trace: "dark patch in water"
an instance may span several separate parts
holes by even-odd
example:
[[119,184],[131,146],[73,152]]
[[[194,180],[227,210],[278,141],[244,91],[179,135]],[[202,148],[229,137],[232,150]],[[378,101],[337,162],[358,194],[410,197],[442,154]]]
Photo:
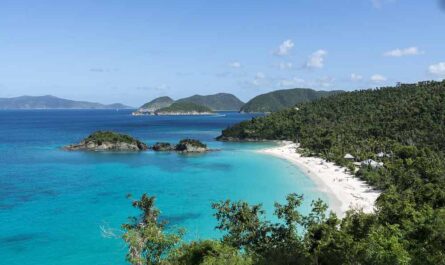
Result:
[[110,196],[117,195],[113,192],[109,191],[101,191],[103,192],[99,192],[98,191],[97,196]]
[[194,166],[201,168],[209,169],[213,170],[226,171],[230,170],[233,167],[229,164],[221,163],[209,163],[207,164],[197,164]]
[[164,220],[168,221],[168,225],[171,226],[172,226],[184,223],[185,221],[197,219],[201,217],[201,214],[199,213],[183,213],[185,214],[175,215],[165,216],[165,217],[161,219]]
[[51,241],[48,236],[38,233],[25,233],[19,234],[4,237],[0,237],[0,247],[7,248],[16,253],[21,253],[27,251],[30,249],[35,248],[36,245],[49,243]]
[[11,236],[4,237],[0,238],[0,242],[2,245],[5,244],[19,244],[24,243],[35,240],[40,237],[37,235],[39,234],[25,233],[23,234],[19,234]]
[[0,210],[9,210],[14,208],[17,204],[8,204],[0,203]]

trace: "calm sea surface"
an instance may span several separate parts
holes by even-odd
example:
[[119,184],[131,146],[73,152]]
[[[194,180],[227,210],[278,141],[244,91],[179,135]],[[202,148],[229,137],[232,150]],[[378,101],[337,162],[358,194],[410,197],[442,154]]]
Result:
[[[148,116],[132,117],[129,111],[93,110],[32,110],[26,111],[0,111],[0,263],[25,265],[125,264],[125,246],[120,238],[122,232],[119,226],[136,213],[126,195],[131,194],[136,198],[145,193],[156,196],[158,205],[164,218],[169,220],[171,226],[187,228],[186,240],[220,237],[220,233],[214,230],[215,223],[210,206],[212,202],[229,198],[233,200],[245,200],[251,203],[262,203],[268,212],[272,213],[274,201],[284,202],[286,194],[293,192],[304,193],[307,202],[301,211],[307,212],[310,200],[320,198],[327,200],[326,196],[317,191],[314,183],[300,171],[289,163],[280,159],[255,153],[257,149],[269,146],[273,143],[221,143],[213,140],[221,130],[230,125],[253,117],[247,114],[226,113],[216,116],[169,117]],[[134,154],[121,154],[61,151],[60,146],[77,142],[95,130],[112,130],[130,134],[149,144],[159,141],[175,142],[183,138],[196,138],[221,151],[198,155],[182,155],[174,153],[162,153],[146,152]]]

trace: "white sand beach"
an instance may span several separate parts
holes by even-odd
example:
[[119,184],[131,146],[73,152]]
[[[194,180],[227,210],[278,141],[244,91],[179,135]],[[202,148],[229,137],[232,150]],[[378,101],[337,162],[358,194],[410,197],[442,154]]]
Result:
[[303,157],[296,152],[297,144],[290,142],[282,142],[280,146],[260,150],[257,152],[271,155],[288,160],[298,167],[314,181],[322,192],[326,192],[330,199],[330,209],[336,213],[340,217],[344,216],[345,212],[352,208],[363,209],[363,211],[369,213],[374,210],[374,204],[380,193],[372,188],[364,182],[355,177],[343,168],[319,158],[313,157]]

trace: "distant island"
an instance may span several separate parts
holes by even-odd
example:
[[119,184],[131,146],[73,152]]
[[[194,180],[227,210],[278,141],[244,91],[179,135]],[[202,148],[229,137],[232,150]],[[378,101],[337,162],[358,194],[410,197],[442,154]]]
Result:
[[273,112],[292,107],[300,103],[310,102],[316,100],[320,98],[325,97],[343,92],[344,91],[317,91],[312,89],[300,88],[296,88],[294,89],[278,90],[264,94],[259,95],[250,100],[246,104],[241,107],[240,112],[245,112],[249,113],[258,112]]
[[0,109],[131,109],[132,107],[127,106],[120,103],[116,103],[107,105],[99,103],[83,101],[77,101],[60,98],[49,95],[44,96],[24,96],[9,98],[0,98]]
[[[170,107],[174,103],[181,104],[172,107],[178,110],[183,108],[190,109],[190,108],[197,109],[206,110],[204,111],[198,111],[195,113],[202,113],[206,112],[210,113],[216,111],[238,111],[242,107],[244,103],[235,96],[231,94],[225,93],[216,93],[218,94],[204,96],[200,95],[196,95],[189,97],[180,99],[176,101],[166,96],[157,98],[141,106],[137,111],[133,112],[133,116],[144,115],[155,115],[161,112],[160,116],[164,112],[166,108]],[[166,110],[170,113],[167,115],[189,115],[188,111],[183,112],[179,111],[175,113],[169,109]],[[191,103],[195,105],[188,104],[186,106],[185,103]],[[158,112],[162,109],[165,109],[160,112]],[[200,106],[199,108],[195,106]]]
[[214,113],[211,109],[205,106],[189,102],[176,102],[169,106],[170,107],[166,107],[156,110],[155,113],[157,115],[209,115]]
[[128,135],[109,131],[98,131],[93,133],[84,139],[78,144],[74,144],[70,145],[64,147],[65,150],[72,151],[77,151],[81,150],[88,151],[142,151],[148,150],[148,146],[144,143]]

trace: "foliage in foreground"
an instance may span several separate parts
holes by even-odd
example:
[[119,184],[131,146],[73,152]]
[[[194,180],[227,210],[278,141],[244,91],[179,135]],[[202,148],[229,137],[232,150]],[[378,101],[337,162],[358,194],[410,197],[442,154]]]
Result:
[[[245,265],[256,264],[260,265],[315,264],[445,264],[443,245],[445,241],[445,210],[435,211],[428,207],[418,212],[414,211],[411,206],[399,201],[390,194],[386,195],[385,203],[379,203],[376,214],[368,214],[358,211],[350,211],[342,220],[332,213],[327,214],[327,205],[320,200],[312,202],[312,212],[303,216],[298,210],[303,201],[303,197],[296,194],[287,195],[285,204],[275,204],[275,216],[279,219],[276,223],[267,219],[261,205],[250,205],[245,202],[222,201],[212,204],[218,224],[216,228],[224,232],[224,237],[220,240],[211,240],[187,242],[181,241],[183,230],[166,232],[165,222],[158,222],[159,211],[154,204],[155,199],[144,194],[140,200],[132,204],[143,212],[141,216],[132,218],[130,223],[123,226],[127,231],[124,236],[129,248],[126,259],[133,265],[157,265],[234,264]],[[399,215],[416,215],[411,222],[398,223],[393,215],[386,212],[388,203],[395,204]],[[419,237],[419,240],[411,240],[410,236]]]

